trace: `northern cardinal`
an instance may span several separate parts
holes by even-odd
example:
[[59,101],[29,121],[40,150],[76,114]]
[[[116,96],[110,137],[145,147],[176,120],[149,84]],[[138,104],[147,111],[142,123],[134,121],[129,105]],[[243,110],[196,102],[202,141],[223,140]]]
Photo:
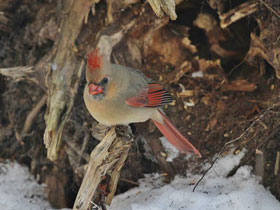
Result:
[[174,127],[160,108],[162,106],[168,104],[172,101],[172,97],[168,92],[164,90],[163,86],[146,77],[141,71],[131,68],[115,64],[112,64],[95,50],[88,54],[86,76],[87,83],[84,89],[84,100],[87,108],[92,116],[100,123],[108,126],[117,125],[127,125],[131,123],[142,122],[151,119],[156,126],[167,139],[172,144],[182,153],[194,153],[201,158],[201,155],[197,149]]

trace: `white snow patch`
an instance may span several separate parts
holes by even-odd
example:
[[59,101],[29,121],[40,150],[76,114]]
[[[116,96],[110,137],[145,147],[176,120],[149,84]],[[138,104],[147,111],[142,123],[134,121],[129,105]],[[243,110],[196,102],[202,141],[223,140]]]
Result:
[[[145,178],[139,181],[140,186],[115,197],[109,210],[251,210],[280,210],[280,202],[267,190],[263,186],[259,184],[257,178],[252,174],[251,167],[247,166],[240,167],[232,177],[225,177],[238,164],[246,152],[242,151],[237,155],[231,154],[219,159],[211,170],[207,174],[197,188],[195,192],[192,192],[194,185],[199,179],[201,175],[188,174],[187,178],[178,176],[169,184],[165,184],[162,176],[158,174],[146,175]],[[29,174],[28,169],[13,162],[9,162],[6,164],[0,163],[0,203],[1,209],[10,210],[54,210],[44,198],[44,187],[36,183],[33,177]],[[210,167],[205,164],[205,168]]]
[[[214,176],[218,173],[221,176],[226,176],[234,167],[238,166],[241,160],[244,156],[246,151],[247,150],[243,149],[236,155],[232,154],[234,150],[230,151],[228,155],[224,156],[223,158],[219,158],[217,162],[214,165],[212,169],[206,174],[209,176]],[[205,170],[209,168],[210,166],[210,164],[208,163],[203,166],[203,170]]]
[[162,181],[162,177],[157,174],[146,176],[144,179],[140,180],[140,186],[129,191],[114,198],[109,210],[226,210],[280,210],[280,203],[271,193],[258,183],[257,178],[252,174],[251,167],[247,166],[240,167],[232,177],[226,177],[226,175],[231,169],[237,165],[244,155],[244,150],[237,155],[229,155],[217,161],[215,165],[204,178],[203,180],[194,192],[192,192],[194,185],[199,179],[201,175],[189,175],[185,178],[177,177],[168,185],[164,185]]
[[195,71],[197,72],[193,72],[192,75],[193,78],[198,78],[196,77],[202,78],[204,76],[202,71]]
[[166,154],[167,152],[167,157],[166,161],[168,162],[172,162],[174,158],[175,158],[179,155],[179,151],[177,150],[175,146],[174,146],[170,143],[169,142],[165,137],[161,137],[159,138],[162,144],[165,149]]
[[44,188],[41,184],[40,186],[29,173],[27,168],[23,167],[17,163],[13,162],[5,163],[0,163],[0,198],[1,196],[0,203],[1,209],[10,210],[53,210],[48,202],[44,198]]

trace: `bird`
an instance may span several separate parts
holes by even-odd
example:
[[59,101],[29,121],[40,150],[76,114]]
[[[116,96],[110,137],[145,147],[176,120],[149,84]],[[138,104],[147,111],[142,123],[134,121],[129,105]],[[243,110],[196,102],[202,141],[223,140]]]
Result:
[[168,93],[161,84],[147,77],[140,70],[112,63],[101,54],[97,48],[88,53],[87,58],[86,77],[87,83],[84,89],[83,96],[85,104],[92,117],[100,123],[107,126],[120,125],[128,125],[132,123],[144,122],[151,119],[156,126],[171,144],[175,146],[179,152],[187,154],[194,154],[201,158],[200,153],[175,127],[162,110],[161,107],[170,103],[173,101],[172,95]]

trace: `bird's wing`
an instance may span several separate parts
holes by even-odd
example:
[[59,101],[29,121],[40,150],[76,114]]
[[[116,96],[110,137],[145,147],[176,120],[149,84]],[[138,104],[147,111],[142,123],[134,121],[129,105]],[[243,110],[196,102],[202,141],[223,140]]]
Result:
[[162,85],[155,83],[148,83],[147,86],[141,89],[136,96],[133,96],[126,99],[126,104],[127,104],[134,107],[159,107],[169,103],[173,100],[171,95],[165,90],[164,89]]

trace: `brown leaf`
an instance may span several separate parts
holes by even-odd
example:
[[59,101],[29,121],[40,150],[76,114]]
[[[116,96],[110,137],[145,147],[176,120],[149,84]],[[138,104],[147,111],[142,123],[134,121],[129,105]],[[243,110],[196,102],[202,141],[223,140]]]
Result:
[[248,82],[248,81],[240,79],[241,80],[237,80],[233,81],[229,84],[224,84],[221,88],[221,90],[225,92],[228,91],[239,91],[252,92],[258,87],[255,84],[251,83]]
[[182,39],[182,43],[183,47],[185,47],[187,49],[193,54],[197,53],[197,49],[195,45],[191,44],[191,42],[189,38],[187,37],[186,37]]
[[220,61],[220,59],[215,60],[211,60],[199,59],[198,62],[199,66],[199,70],[203,72],[204,72],[208,69],[211,68],[215,68],[222,69]]
[[226,108],[226,104],[222,101],[218,101],[216,105],[216,110],[217,114],[223,113]]
[[217,123],[217,118],[211,118],[211,119],[208,124],[205,130],[207,131],[212,130],[213,130]]

